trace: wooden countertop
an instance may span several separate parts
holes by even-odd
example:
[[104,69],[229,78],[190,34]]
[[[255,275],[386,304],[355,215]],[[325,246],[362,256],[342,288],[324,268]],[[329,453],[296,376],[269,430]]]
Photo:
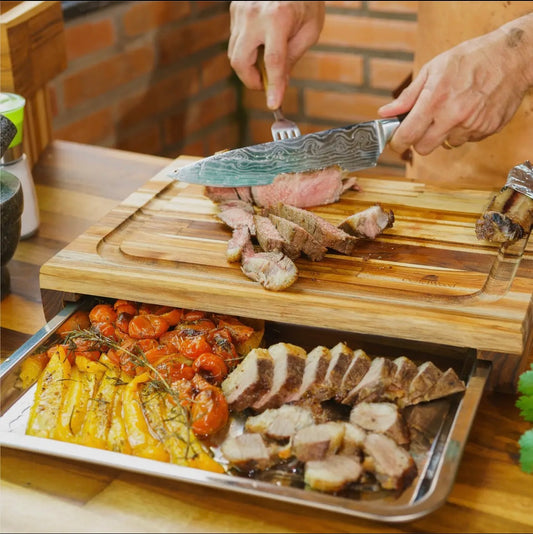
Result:
[[[364,520],[282,503],[137,474],[104,467],[5,448],[1,452],[1,489],[0,530],[4,532],[368,532],[530,532],[533,528],[533,476],[523,473],[518,466],[518,438],[530,426],[520,418],[513,395],[485,393],[476,416],[454,485],[445,505],[431,514],[413,522],[395,525]],[[45,321],[40,299],[39,268],[46,261],[169,163],[169,159],[59,141],[55,141],[45,152],[33,172],[41,212],[41,222],[38,234],[21,242],[8,266],[11,277],[11,291],[1,301],[1,354],[4,359],[41,327]]]

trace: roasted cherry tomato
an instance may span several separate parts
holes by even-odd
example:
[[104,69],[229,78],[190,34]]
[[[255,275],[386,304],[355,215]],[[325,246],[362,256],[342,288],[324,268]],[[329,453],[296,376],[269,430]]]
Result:
[[114,323],[116,319],[117,314],[111,305],[107,304],[98,304],[92,308],[89,314],[89,318],[92,324],[99,323]]
[[130,320],[128,328],[128,332],[131,337],[136,339],[151,338],[158,338],[169,329],[169,323],[163,318],[154,314],[144,314],[142,315],[137,315]]
[[209,382],[220,385],[228,373],[227,366],[222,358],[210,352],[206,352],[197,357],[194,361],[192,367],[195,372],[200,374]]
[[57,329],[57,333],[64,339],[68,336],[69,333],[90,328],[91,324],[89,317],[89,313],[86,311],[79,310],[72,315]]

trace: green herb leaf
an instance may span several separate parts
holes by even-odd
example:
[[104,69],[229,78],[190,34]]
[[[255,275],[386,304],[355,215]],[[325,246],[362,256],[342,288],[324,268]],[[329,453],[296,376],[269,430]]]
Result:
[[516,407],[520,409],[520,416],[527,421],[533,422],[533,396],[521,395],[516,402]]
[[519,376],[517,388],[519,393],[526,395],[533,396],[533,363],[531,369],[524,372]]
[[530,429],[523,434],[518,442],[520,446],[520,464],[523,471],[527,473],[533,473],[533,429]]

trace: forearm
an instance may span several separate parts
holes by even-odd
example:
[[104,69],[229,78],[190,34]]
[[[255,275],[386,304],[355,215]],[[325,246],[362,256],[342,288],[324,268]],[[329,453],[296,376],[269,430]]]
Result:
[[503,32],[505,41],[504,47],[516,61],[529,88],[533,88],[533,12],[532,12],[507,23],[500,27],[496,32],[501,33]]

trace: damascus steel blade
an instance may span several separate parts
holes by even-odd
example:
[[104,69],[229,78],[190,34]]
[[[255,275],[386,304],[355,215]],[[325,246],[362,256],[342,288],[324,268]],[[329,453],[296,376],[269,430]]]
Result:
[[181,181],[219,187],[238,187],[270,184],[278,174],[287,173],[313,171],[336,165],[349,172],[374,167],[385,146],[400,123],[399,119],[381,119],[309,134],[295,138],[250,146],[219,153],[173,171],[170,176]]

